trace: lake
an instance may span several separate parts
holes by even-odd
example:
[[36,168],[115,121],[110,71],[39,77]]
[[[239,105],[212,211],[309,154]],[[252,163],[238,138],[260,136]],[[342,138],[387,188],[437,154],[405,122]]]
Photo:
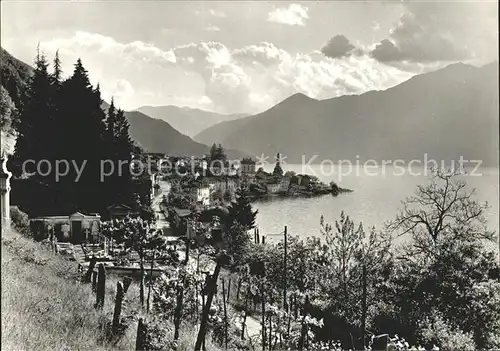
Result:
[[[287,224],[289,234],[303,237],[320,235],[320,216],[324,215],[325,221],[332,224],[339,219],[342,210],[357,223],[362,222],[365,229],[371,226],[382,229],[385,222],[394,218],[397,212],[401,207],[401,201],[414,193],[417,184],[425,184],[429,182],[429,177],[424,174],[424,168],[418,169],[414,167],[414,175],[406,174],[401,176],[397,169],[390,167],[371,169],[366,172],[362,169],[343,176],[348,173],[337,166],[323,167],[313,164],[307,173],[316,175],[319,179],[327,183],[334,180],[340,187],[352,189],[353,193],[343,193],[336,197],[329,195],[310,198],[282,198],[278,197],[257,201],[253,204],[255,209],[258,209],[257,224],[261,234],[265,235],[281,233]],[[462,176],[468,182],[467,189],[476,189],[476,200],[489,202],[490,207],[486,215],[490,229],[494,229],[498,234],[499,222],[499,172],[497,168],[483,168],[476,172],[482,176]],[[293,171],[297,173],[303,173],[302,166],[286,164],[281,166],[284,171]],[[268,165],[263,168],[270,173],[273,169],[273,165]]]

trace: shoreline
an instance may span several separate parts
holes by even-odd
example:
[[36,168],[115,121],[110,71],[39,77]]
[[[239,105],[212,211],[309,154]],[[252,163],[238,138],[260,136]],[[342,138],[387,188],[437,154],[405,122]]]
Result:
[[304,193],[298,192],[293,194],[287,193],[282,193],[264,194],[258,195],[260,194],[251,194],[253,193],[248,194],[248,198],[252,201],[265,199],[276,198],[287,198],[291,199],[298,198],[310,198],[322,196],[327,195],[331,195],[334,197],[344,193],[350,193],[355,192],[351,189],[343,188],[338,188],[336,195],[331,190],[323,192],[313,193],[308,193],[310,192]]

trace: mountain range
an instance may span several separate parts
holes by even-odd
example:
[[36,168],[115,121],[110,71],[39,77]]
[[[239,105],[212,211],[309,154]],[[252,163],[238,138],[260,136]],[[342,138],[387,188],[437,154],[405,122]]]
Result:
[[[226,148],[229,158],[241,158],[244,154],[254,156],[264,155],[272,157],[278,152],[282,153],[289,164],[313,159],[312,164],[327,159],[334,161],[397,160],[409,161],[414,159],[421,160],[425,157],[447,162],[462,157],[469,160],[482,160],[484,165],[498,166],[499,127],[498,66],[496,62],[480,67],[458,63],[433,72],[418,75],[398,85],[383,91],[372,91],[359,95],[344,96],[323,100],[315,100],[303,94],[295,94],[267,110],[253,116],[231,115],[221,115],[207,111],[171,106],[154,107],[145,106],[136,111],[126,112],[132,138],[147,151],[183,155],[198,155],[207,153],[213,143],[221,144]],[[1,71],[2,83],[16,105],[33,69],[2,49]],[[210,126],[193,137],[184,134],[192,135],[205,126]],[[223,121],[210,127],[219,120]]]
[[[197,156],[209,153],[209,147],[201,143],[195,141],[180,132],[174,128],[168,123],[162,120],[153,118],[145,114],[138,111],[125,111],[124,113],[130,125],[129,132],[132,139],[143,149],[152,152],[165,153],[170,155],[181,156],[185,155],[190,156]],[[231,150],[226,150],[226,153],[229,158],[242,158],[243,154],[237,151]],[[109,106],[107,103],[103,103],[103,108],[106,112]]]
[[479,67],[458,63],[436,71],[416,76],[398,85],[383,91],[372,91],[359,95],[344,96],[323,100],[316,100],[301,94],[294,95],[262,113],[232,121],[223,122],[211,127],[196,135],[194,139],[205,144],[220,143],[226,147],[239,150],[253,156],[263,155],[273,157],[279,150],[289,163],[301,162],[304,154],[306,162],[317,155],[312,164],[327,159],[336,162],[340,160],[363,161],[371,159],[378,161],[387,160],[423,160],[427,153],[427,158],[447,162],[463,158],[469,160],[482,160],[484,165],[498,165],[499,127],[498,62]]
[[225,115],[198,109],[169,105],[167,106],[143,106],[136,110],[148,116],[168,122],[175,129],[188,136],[192,137],[205,129],[218,123],[238,119],[248,115],[238,114]]

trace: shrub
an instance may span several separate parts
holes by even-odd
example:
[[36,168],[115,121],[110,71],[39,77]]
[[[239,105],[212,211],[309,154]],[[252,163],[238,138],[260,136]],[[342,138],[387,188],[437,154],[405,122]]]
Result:
[[424,319],[421,324],[422,328],[420,331],[420,338],[422,343],[428,347],[438,346],[440,350],[470,350],[477,349],[471,333],[466,333],[457,328],[452,328],[444,319],[440,313],[433,312],[431,316]]
[[29,219],[28,215],[20,210],[17,206],[12,206],[14,207],[10,207],[10,212],[11,222],[14,229],[18,232],[24,235],[28,235],[30,232],[30,226]]
[[29,229],[32,236],[36,241],[41,241],[49,238],[49,232],[46,223],[42,221],[31,221],[29,225]]

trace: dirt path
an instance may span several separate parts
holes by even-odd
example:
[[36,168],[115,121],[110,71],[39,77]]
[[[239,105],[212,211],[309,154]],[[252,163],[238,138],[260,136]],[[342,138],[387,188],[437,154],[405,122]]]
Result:
[[164,196],[168,196],[170,189],[170,183],[162,180],[159,181],[160,189],[159,195],[154,198],[152,202],[152,207],[155,213],[156,221],[156,225],[157,229],[165,230],[163,228],[169,228],[170,226],[165,216],[161,210],[160,205],[162,201]]

